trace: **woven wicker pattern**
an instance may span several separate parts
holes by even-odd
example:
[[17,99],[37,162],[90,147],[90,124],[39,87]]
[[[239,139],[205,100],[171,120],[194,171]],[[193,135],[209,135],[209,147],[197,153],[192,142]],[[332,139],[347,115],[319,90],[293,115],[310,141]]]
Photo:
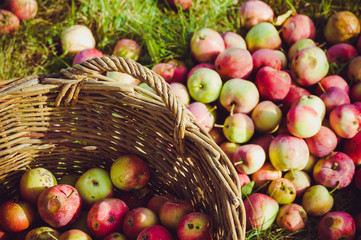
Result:
[[[245,214],[237,174],[231,162],[209,135],[196,122],[193,116],[180,102],[171,91],[168,84],[159,76],[145,67],[131,60],[112,57],[93,58],[69,69],[62,69],[59,74],[45,75],[37,75],[9,81],[0,89],[0,180],[1,202],[16,195],[20,178],[27,166],[31,167],[44,166],[58,177],[69,172],[81,173],[92,167],[101,167],[109,169],[111,164],[119,155],[130,152],[145,158],[151,169],[151,186],[158,191],[173,193],[179,197],[191,200],[195,207],[210,215],[214,222],[214,239],[228,239],[241,240],[245,238]],[[101,74],[107,71],[118,71],[126,73],[146,83],[155,90],[156,95],[137,86],[120,84]]]

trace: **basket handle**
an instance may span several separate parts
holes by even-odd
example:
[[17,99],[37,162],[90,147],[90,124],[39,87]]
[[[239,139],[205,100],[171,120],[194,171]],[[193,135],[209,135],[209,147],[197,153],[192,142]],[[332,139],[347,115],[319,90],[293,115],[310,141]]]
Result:
[[160,76],[151,70],[145,67],[133,60],[124,58],[111,56],[111,57],[103,56],[105,57],[98,57],[90,59],[67,69],[62,69],[60,72],[68,78],[83,81],[89,77],[99,75],[105,71],[114,71],[126,73],[150,86],[162,100],[166,107],[173,113],[175,123],[174,134],[174,138],[179,148],[178,150],[182,153],[184,152],[183,143],[185,132],[185,120],[186,114],[185,107],[171,90],[168,83]]

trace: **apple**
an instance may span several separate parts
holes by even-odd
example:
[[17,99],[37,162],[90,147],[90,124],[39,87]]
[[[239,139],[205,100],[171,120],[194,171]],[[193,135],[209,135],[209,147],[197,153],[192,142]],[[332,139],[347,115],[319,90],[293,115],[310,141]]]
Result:
[[268,100],[266,100],[261,102],[256,106],[252,112],[251,117],[254,123],[256,131],[262,133],[271,133],[277,130],[280,123],[282,119],[282,112],[280,108],[275,104]]
[[339,136],[343,138],[351,138],[355,136],[359,131],[360,129],[361,109],[356,106],[357,105],[349,104],[344,104],[336,107],[330,112],[329,117],[330,124],[334,132]]
[[309,176],[306,172],[299,170],[293,170],[295,171],[290,171],[285,174],[283,178],[287,179],[292,182],[295,188],[296,193],[296,197],[301,197],[306,190],[311,186],[311,180]]
[[204,68],[200,68],[193,72],[193,74],[189,78],[187,84],[188,90],[192,98],[197,101],[204,103],[209,103],[215,101],[219,96],[221,91],[222,85],[222,80],[218,73],[212,69]]
[[288,44],[290,46],[295,43],[301,39],[310,38],[310,39],[314,39],[315,35],[315,26],[311,18],[306,15],[302,14],[297,14],[290,17],[283,23],[281,31],[284,42]]
[[200,68],[208,68],[214,70],[216,70],[215,66],[213,65],[215,64],[205,63],[201,63],[197,64],[189,70],[188,74],[187,75],[187,82],[189,78],[193,73],[194,71]]
[[240,184],[241,189],[242,187],[250,182],[250,178],[247,174],[243,173],[237,173],[237,174]]
[[173,7],[178,7],[182,9],[183,10],[187,10],[192,5],[193,1],[194,0],[167,0],[168,3]]
[[156,214],[158,215],[159,214],[159,210],[160,208],[165,202],[170,201],[175,201],[176,198],[173,195],[169,194],[162,194],[160,195],[156,195],[151,198],[148,202],[146,206],[146,207],[152,211]]
[[225,44],[221,35],[216,31],[212,29],[208,28],[202,28],[195,32],[191,39],[190,46],[191,52],[195,59],[199,62],[206,62],[213,63],[216,58],[219,54],[225,50]]
[[250,228],[257,229],[266,230],[272,225],[275,220],[279,210],[279,206],[276,200],[264,194],[260,193],[253,193],[244,201],[244,205],[246,213],[246,229],[252,229]]
[[139,157],[135,155],[123,155],[116,159],[112,165],[110,171],[110,176],[111,180],[115,187],[121,190],[127,191],[142,188],[149,183],[150,172],[146,162]]
[[345,91],[338,87],[329,87],[324,93],[320,95],[320,97],[324,103],[324,104],[326,108],[326,112],[329,113],[336,107],[345,104],[350,104],[350,98],[348,94]]
[[127,240],[126,236],[124,234],[117,232],[113,232],[115,233],[111,233],[104,238],[103,240]]
[[74,58],[73,61],[72,65],[75,66],[73,65],[79,64],[89,59],[91,59],[95,57],[103,57],[104,55],[103,53],[98,50],[94,48],[90,48],[92,49],[85,49],[77,53]]
[[247,114],[251,112],[255,108],[259,101],[259,94],[258,90],[256,86],[253,82],[247,80],[241,79],[231,79],[225,82],[222,88],[220,93],[219,100],[221,104],[226,110],[230,112],[233,110],[233,113],[242,113]]
[[351,215],[345,212],[337,211],[335,212],[331,212],[323,216],[318,226],[318,237],[320,240],[339,239],[350,240],[354,239],[356,230],[355,222]]
[[51,240],[58,239],[60,236],[61,235],[59,231],[53,228],[45,226],[40,227],[34,228],[26,234],[25,240],[36,240],[34,239],[43,240]]
[[2,35],[13,32],[18,30],[20,26],[20,21],[18,17],[14,14],[11,12],[4,9],[0,9],[0,34]]
[[339,43],[334,45],[333,45],[327,50],[326,55],[329,63],[333,63],[340,64],[346,63],[359,55],[356,49],[353,45],[346,43]]
[[360,102],[361,100],[361,82],[358,82],[353,85],[352,86],[350,92],[350,97],[353,103],[354,102]]
[[305,96],[301,96],[296,102],[295,100],[294,106],[299,105],[301,105],[308,106],[312,108],[317,112],[321,119],[321,121],[323,120],[326,113],[326,108],[325,104],[321,98],[315,95],[303,95]]
[[330,128],[323,126],[321,126],[320,130],[313,136],[309,138],[306,138],[305,140],[309,149],[310,153],[317,157],[324,157],[328,155],[333,151],[335,150],[338,144],[337,136],[336,135]]
[[321,216],[325,214],[330,211],[333,206],[334,200],[332,196],[324,185],[314,185],[310,187],[309,187],[303,195],[302,200],[302,205],[308,215],[313,216]]
[[257,72],[255,81],[261,97],[268,100],[275,101],[280,101],[284,99],[287,95],[290,89],[291,85],[291,76],[287,72],[282,70],[278,70],[268,66],[263,67]]
[[289,180],[285,178],[278,178],[280,179],[273,180],[270,184],[268,188],[267,194],[277,201],[278,204],[287,204],[291,203],[295,200],[296,196],[296,189],[293,183]]
[[38,201],[38,211],[40,216],[46,223],[55,228],[59,228],[69,226],[73,223],[79,218],[81,211],[82,205],[82,201],[78,192],[77,189],[72,186],[63,184],[65,185],[56,185],[52,187],[45,189],[40,195]]
[[229,141],[237,143],[244,143],[246,142],[253,136],[254,132],[254,125],[252,120],[248,115],[241,113],[236,113],[232,115],[231,115],[226,118],[224,123],[223,132],[225,136]]
[[195,118],[198,124],[203,127],[206,132],[208,132],[213,128],[215,121],[216,120],[214,115],[212,113],[206,103],[205,105],[204,103],[195,101],[188,105],[187,108],[193,115]]
[[361,134],[359,131],[353,138],[347,139],[344,142],[343,147],[344,153],[346,153],[352,159],[354,163],[357,167],[361,166]]
[[211,137],[217,145],[223,144],[222,143],[226,140],[224,136],[222,128],[221,128],[217,126],[213,126],[211,130],[208,132]]
[[236,48],[247,49],[246,43],[243,37],[240,35],[234,32],[226,32],[221,35],[224,41],[226,50],[227,49],[230,48]]
[[168,63],[157,63],[152,67],[152,71],[153,71],[157,74],[161,76],[165,81],[169,83],[172,81],[174,74],[175,68],[172,64]]
[[320,96],[323,93],[328,89],[331,87],[338,87],[343,90],[348,94],[350,93],[350,89],[349,85],[345,79],[338,75],[328,75],[321,80],[316,88],[316,95]]
[[256,72],[262,67],[264,66],[268,66],[274,69],[279,70],[282,68],[282,59],[276,52],[276,50],[266,49],[258,49],[252,54],[253,64],[253,71]]
[[95,43],[96,45],[95,39],[91,31],[88,27],[81,25],[74,25],[72,26],[64,29],[61,34],[61,42],[62,48],[64,53],[71,54],[75,54],[83,50],[88,49],[95,48]]
[[169,84],[170,87],[174,93],[184,105],[184,106],[188,106],[190,102],[190,98],[187,87],[183,84],[179,82],[171,82],[173,83]]
[[179,240],[211,240],[212,238],[212,222],[211,218],[207,215],[201,212],[191,212],[183,217],[179,224],[177,228],[177,236]]
[[96,202],[104,198],[113,196],[113,186],[109,174],[105,169],[99,168],[91,168],[85,172],[80,176],[76,182],[75,187],[78,190],[84,206],[88,208]]
[[276,219],[276,223],[279,227],[284,228],[286,232],[290,233],[294,232],[299,231],[305,228],[308,221],[307,213],[306,212],[301,205],[299,205],[295,203],[291,203],[282,206],[279,211]]
[[151,210],[147,208],[141,207],[140,207],[129,211],[125,216],[123,221],[123,225],[122,226],[123,232],[128,238],[132,239],[136,239],[138,235],[139,235],[141,231],[150,226],[159,224],[158,223],[158,218],[156,214]]
[[28,228],[34,223],[35,217],[35,212],[31,204],[25,201],[7,200],[0,205],[0,226],[5,230],[9,232],[19,232]]
[[4,9],[5,9],[13,13],[18,17],[20,21],[29,20],[33,19],[36,15],[38,10],[38,4],[36,0],[5,0],[4,3]]
[[174,69],[174,73],[171,82],[174,83],[185,83],[187,74],[188,73],[188,69],[185,62],[177,59],[172,59],[167,62],[167,63],[173,65]]
[[303,171],[309,174],[313,172],[314,165],[315,165],[319,158],[310,153],[309,156],[309,157],[308,161],[306,165],[302,170]]
[[262,22],[271,22],[273,21],[274,13],[272,8],[266,3],[262,1],[258,0],[250,0],[245,2],[240,6],[239,13],[241,21],[242,26],[243,26],[247,29],[249,29],[254,26]]
[[92,239],[89,235],[82,231],[78,229],[71,229],[62,233],[58,239],[59,240],[92,240]]
[[162,225],[163,226],[172,231],[175,232],[177,231],[177,228],[180,222],[185,215],[191,212],[193,212],[193,207],[190,201],[189,200],[177,199],[173,200],[175,201],[168,201],[161,206],[159,210],[159,218]]
[[317,47],[309,47],[301,50],[296,54],[292,60],[291,67],[291,74],[294,81],[303,86],[310,86],[315,84],[324,78],[328,72],[329,68],[329,64],[325,52],[321,48]]
[[308,138],[316,135],[319,131],[322,125],[322,121],[321,117],[318,112],[311,107],[304,105],[297,105],[292,107],[287,114],[287,128],[291,134],[297,137],[304,138]]
[[354,163],[350,157],[346,154],[342,152],[334,152],[329,155],[323,158],[319,159],[314,167],[313,174],[314,179],[317,184],[321,184],[329,188],[334,188],[338,186],[338,190],[344,188],[351,184],[353,177],[355,173],[355,167]]
[[139,46],[137,42],[131,39],[123,38],[124,39],[120,39],[116,44],[113,50],[113,55],[119,57],[121,57],[127,59],[131,59],[135,61],[137,61],[139,58],[142,52],[142,50],[140,46]]
[[272,50],[281,58],[282,62],[282,66],[281,69],[286,69],[288,64],[287,56],[286,55],[284,51],[278,50]]
[[35,168],[28,171],[23,174],[20,180],[20,194],[23,200],[27,201],[35,205],[37,204],[38,198],[42,191],[47,188],[57,185],[57,181],[54,175],[48,170],[44,168],[40,167],[36,168]]
[[100,200],[93,205],[89,210],[87,219],[88,227],[91,233],[98,238],[103,238],[110,233],[114,232],[121,228],[125,216],[129,210],[128,206],[121,200],[116,198],[105,198]]
[[360,23],[358,19],[352,12],[348,11],[339,11],[330,16],[328,20],[324,29],[324,35],[325,39],[328,43],[333,44],[350,41],[358,36],[360,32]]
[[160,225],[155,225],[148,227],[145,229],[138,235],[137,240],[173,240],[173,238],[172,236],[167,229]]
[[128,74],[120,72],[112,71],[108,71],[106,74],[107,77],[112,79],[123,84],[139,85],[141,81],[133,77]]
[[356,83],[361,81],[361,56],[360,56],[353,58],[349,64],[348,63],[347,70],[347,79],[352,83]]
[[315,42],[312,39],[308,38],[302,38],[304,39],[300,39],[291,45],[288,51],[288,55],[287,53],[288,59],[291,63],[293,59],[296,54],[301,50],[308,47],[315,47],[317,46]]
[[227,156],[231,161],[233,159],[233,155],[237,148],[238,149],[241,145],[237,143],[231,142],[225,141],[227,142],[223,142],[220,146],[220,147],[222,150]]
[[301,138],[300,138],[285,134],[282,134],[275,137],[272,141],[270,145],[269,152],[269,157],[272,164],[277,170],[283,171],[287,171],[291,169],[296,170],[302,170],[306,165],[308,161],[309,157],[309,151],[306,142]]
[[275,26],[272,24],[268,22],[263,22],[256,25],[250,29],[247,33],[245,38],[249,51],[252,53],[259,49],[265,48],[270,49],[278,49],[281,47],[282,41],[278,32]]
[[266,158],[266,156],[265,152],[261,146],[254,144],[246,144],[241,146],[234,152],[232,160],[233,163],[238,172],[248,174],[252,174],[259,170],[262,167],[265,162]]
[[247,49],[237,48],[228,48],[223,51],[219,54],[215,60],[215,66],[216,70],[219,74],[223,80],[227,80],[237,78],[241,79],[246,78],[251,74],[253,67],[253,61],[251,53]]
[[282,177],[282,173],[281,171],[276,169],[270,162],[266,162],[258,171],[252,174],[251,178],[255,183],[255,187],[260,188],[264,188],[268,189],[268,183],[276,179],[278,179]]

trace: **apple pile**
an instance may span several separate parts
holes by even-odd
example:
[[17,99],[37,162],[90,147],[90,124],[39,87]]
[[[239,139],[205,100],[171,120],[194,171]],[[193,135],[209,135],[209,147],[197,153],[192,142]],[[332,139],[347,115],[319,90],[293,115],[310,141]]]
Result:
[[146,162],[138,156],[129,154],[121,156],[113,162],[109,172],[105,169],[96,167],[89,169],[80,175],[72,173],[63,176],[57,180],[52,172],[42,167],[32,169],[23,174],[20,180],[20,196],[16,199],[8,200],[0,205],[0,240],[20,239],[30,240],[34,239],[87,240],[95,239],[104,240],[140,240],[147,239],[151,240],[194,239],[211,239],[212,233],[212,219],[204,213],[195,211],[191,201],[177,198],[170,194],[152,194],[146,187],[149,181],[150,173]]
[[20,21],[27,21],[32,19],[36,16],[38,8],[38,4],[36,0],[4,0],[4,9],[0,9],[0,33],[1,35],[15,31],[20,27]]

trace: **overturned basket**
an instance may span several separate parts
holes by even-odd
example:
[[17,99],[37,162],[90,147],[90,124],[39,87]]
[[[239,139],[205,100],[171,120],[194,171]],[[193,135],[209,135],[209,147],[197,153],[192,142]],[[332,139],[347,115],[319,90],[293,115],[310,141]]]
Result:
[[[131,152],[142,156],[148,163],[151,169],[151,187],[159,191],[172,193],[180,197],[191,200],[195,207],[212,217],[214,224],[214,239],[228,239],[241,240],[245,238],[245,214],[237,174],[231,162],[209,135],[199,126],[192,115],[180,102],[171,91],[168,84],[158,75],[134,61],[115,57],[103,57],[89,60],[72,68],[61,70],[60,74],[37,75],[6,82],[0,90],[0,182],[1,202],[15,195],[19,185],[19,180],[27,166],[33,167],[42,166],[53,172],[57,177],[70,172],[82,172],[94,166],[108,168],[120,154]],[[155,90],[156,95],[137,86],[129,85],[121,85],[101,74],[106,71],[118,71],[126,73],[146,83]]]

